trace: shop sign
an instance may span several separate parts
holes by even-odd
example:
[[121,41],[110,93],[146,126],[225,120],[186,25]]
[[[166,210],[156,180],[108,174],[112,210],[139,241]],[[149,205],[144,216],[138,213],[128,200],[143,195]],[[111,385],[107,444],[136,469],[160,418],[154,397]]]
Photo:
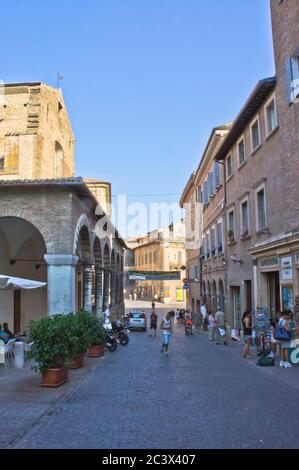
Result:
[[291,256],[287,257],[281,258],[281,264],[282,280],[293,280],[293,274],[292,261],[292,257]]
[[269,258],[261,259],[259,262],[260,267],[264,267],[275,266],[279,265],[279,259],[276,257],[271,257],[273,258]]

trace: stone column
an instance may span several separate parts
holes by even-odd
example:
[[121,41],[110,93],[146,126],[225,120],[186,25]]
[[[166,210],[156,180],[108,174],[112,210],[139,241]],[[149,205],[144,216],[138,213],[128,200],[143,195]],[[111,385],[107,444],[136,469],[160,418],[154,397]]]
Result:
[[85,311],[92,313],[92,265],[88,263],[87,263],[83,265],[83,307]]
[[95,308],[96,316],[98,317],[102,316],[103,310],[103,270],[101,267],[97,266],[95,268]]
[[111,304],[112,306],[116,306],[117,303],[116,298],[116,293],[117,279],[117,275],[115,271],[114,270],[111,274]]
[[59,314],[67,314],[76,310],[76,267],[79,257],[68,254],[51,254],[43,256],[48,266],[48,280],[47,284],[48,290],[48,315]]
[[122,271],[120,274],[119,283],[120,295],[119,302],[120,304],[124,303],[124,274]]
[[109,305],[109,298],[110,280],[110,273],[108,270],[104,269],[103,284],[103,309],[104,307]]
[[118,271],[116,274],[116,305],[119,305],[120,303],[120,285],[121,281],[120,274]]

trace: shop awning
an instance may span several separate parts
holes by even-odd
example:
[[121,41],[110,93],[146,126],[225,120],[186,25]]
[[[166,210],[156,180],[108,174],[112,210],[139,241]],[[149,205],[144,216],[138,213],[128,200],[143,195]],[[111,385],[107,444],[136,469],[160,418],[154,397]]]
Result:
[[48,284],[42,282],[14,277],[2,275],[0,275],[0,289],[16,288],[17,289],[26,289],[28,290],[32,289],[36,289],[44,287]]

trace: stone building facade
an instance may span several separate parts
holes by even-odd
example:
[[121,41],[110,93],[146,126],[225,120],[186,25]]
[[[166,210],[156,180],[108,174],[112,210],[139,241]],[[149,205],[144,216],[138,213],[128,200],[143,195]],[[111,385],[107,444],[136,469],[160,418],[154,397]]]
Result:
[[197,227],[198,215],[197,210],[198,208],[195,181],[196,172],[194,171],[191,175],[181,197],[180,204],[181,208],[185,209],[186,237],[186,275],[187,283],[189,287],[186,291],[186,307],[193,313],[199,309],[202,296],[200,269],[201,268],[200,257],[201,253],[199,239],[199,234],[197,237]]
[[[194,239],[192,248],[187,251],[187,275],[190,287],[188,294],[188,307],[193,311],[198,311],[201,302],[206,303],[209,310],[215,311],[219,308],[225,310],[227,299],[227,282],[226,275],[227,267],[225,250],[226,246],[224,237],[225,225],[224,207],[225,203],[224,178],[224,169],[222,164],[214,161],[215,154],[221,145],[230,128],[230,124],[213,129],[197,170],[191,177],[184,191],[180,202],[181,206],[186,208],[186,219]],[[199,234],[196,242],[196,230]]]
[[[293,309],[299,298],[299,174],[298,166],[299,152],[299,6],[298,0],[271,0],[271,8],[276,69],[276,76],[264,79],[258,83],[212,156],[215,162],[223,162],[223,184],[216,197],[225,202],[219,206],[212,197],[206,207],[206,192],[202,200],[205,206],[203,213],[203,230],[201,280],[202,284],[202,298],[213,300],[216,283],[212,289],[209,271],[218,270],[215,264],[221,260],[214,257],[211,219],[222,218],[223,224],[224,267],[227,289],[224,284],[225,309],[228,323],[233,328],[233,335],[239,336],[242,313],[250,308],[269,306],[273,319],[281,309]],[[202,191],[201,164],[193,182],[193,191],[198,191],[198,185]],[[216,304],[210,303],[211,308],[215,310]]]
[[[123,262],[126,245],[110,222],[109,213],[111,191],[109,183],[74,177],[74,156],[73,152],[74,138],[60,92],[46,85],[33,83],[5,85],[2,95],[0,130],[1,153],[0,182],[0,273],[4,275],[46,282],[46,288],[33,291],[0,290],[0,322],[7,321],[15,332],[24,331],[30,321],[55,313],[66,313],[83,308],[98,315],[102,314],[104,306],[110,304],[114,315],[119,316],[124,312],[123,289]],[[33,118],[30,106],[35,107],[38,117]]]
[[183,288],[183,280],[185,276],[185,267],[186,263],[185,250],[185,227],[183,222],[179,222],[173,224],[166,228],[153,231],[146,235],[137,239],[137,246],[133,249],[135,261],[135,270],[142,271],[179,271],[181,275],[181,280],[162,281],[135,281],[135,288],[138,298],[152,301],[154,298],[166,304],[175,303],[182,303],[182,308],[185,304],[185,294]]

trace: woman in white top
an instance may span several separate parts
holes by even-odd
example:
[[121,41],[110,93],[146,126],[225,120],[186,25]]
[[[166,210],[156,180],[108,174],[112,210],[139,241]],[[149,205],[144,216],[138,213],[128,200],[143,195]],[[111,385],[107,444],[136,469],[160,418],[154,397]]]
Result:
[[168,356],[168,351],[170,338],[172,333],[173,333],[173,328],[172,317],[171,312],[168,312],[165,318],[164,317],[161,321],[160,327],[163,331],[163,342],[161,352]]

